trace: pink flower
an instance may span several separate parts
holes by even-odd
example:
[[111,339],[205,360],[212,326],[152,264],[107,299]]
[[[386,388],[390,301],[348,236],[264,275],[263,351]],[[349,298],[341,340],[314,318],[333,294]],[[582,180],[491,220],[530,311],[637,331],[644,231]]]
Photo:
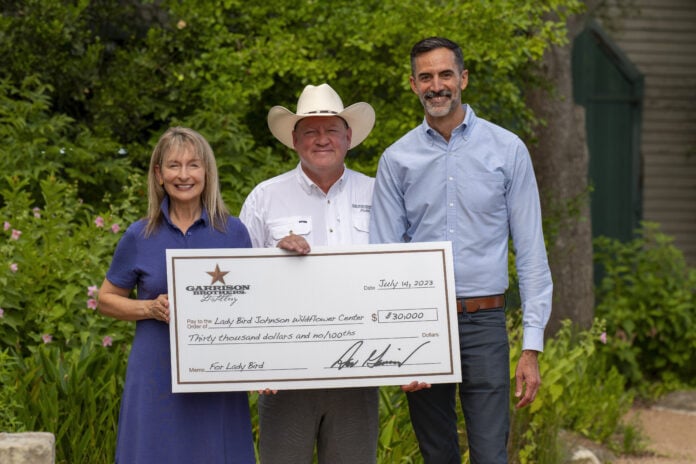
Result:
[[601,342],[601,343],[606,344],[607,342],[607,336],[606,332],[602,332],[599,337]]
[[18,271],[18,267],[17,263],[11,263],[10,266],[10,270],[15,273]]
[[97,300],[93,298],[91,298],[87,300],[87,308],[94,310],[96,310],[97,306]]
[[98,291],[98,287],[95,285],[93,285],[88,287],[88,296],[92,297],[96,295]]
[[2,308],[0,308],[0,318],[3,318],[4,316],[4,309]]
[[20,230],[13,229],[11,235],[11,239],[14,240],[18,240],[20,237],[22,233]]
[[103,347],[107,347],[112,346],[112,341],[113,343],[112,337],[111,337],[107,335],[103,337],[102,344]]
[[46,344],[51,343],[53,338],[52,335],[48,334],[43,334],[42,337],[43,342]]
[[6,232],[11,226],[11,224],[9,222],[5,221],[3,227]]
[[112,233],[118,233],[120,229],[120,226],[116,223],[111,226]]
[[36,207],[34,208],[33,209],[33,213],[35,218],[40,218],[41,216],[40,212],[40,208]]
[[95,225],[100,228],[104,226],[104,220],[101,216],[97,216],[97,217],[94,221]]

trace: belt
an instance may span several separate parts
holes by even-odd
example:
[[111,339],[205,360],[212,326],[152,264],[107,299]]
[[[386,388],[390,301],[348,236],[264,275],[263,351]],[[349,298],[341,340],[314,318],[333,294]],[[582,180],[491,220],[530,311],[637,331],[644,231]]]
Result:
[[461,314],[464,310],[468,313],[474,313],[480,310],[492,309],[505,307],[505,296],[501,294],[499,295],[495,295],[483,297],[465,298],[457,298],[457,312]]

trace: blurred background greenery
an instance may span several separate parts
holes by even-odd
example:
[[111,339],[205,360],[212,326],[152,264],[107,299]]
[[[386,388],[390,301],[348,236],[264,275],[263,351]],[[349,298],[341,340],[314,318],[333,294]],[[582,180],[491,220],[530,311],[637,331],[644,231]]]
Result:
[[[446,1],[344,0],[320,1],[268,0],[259,4],[237,0],[200,0],[195,2],[115,0],[57,2],[45,0],[0,1],[0,223],[0,431],[49,431],[56,435],[57,463],[113,462],[120,397],[134,325],[105,318],[95,312],[96,287],[102,281],[120,234],[146,209],[144,176],[154,142],[169,125],[184,125],[200,131],[211,143],[217,156],[224,197],[235,215],[252,186],[297,164],[296,156],[270,136],[265,119],[269,107],[280,104],[293,110],[304,85],[330,82],[347,104],[369,101],[377,112],[377,125],[369,138],[349,155],[349,166],[372,175],[382,149],[422,120],[422,108],[408,87],[409,49],[417,40],[430,35],[445,35],[461,44],[471,76],[466,98],[482,116],[511,129],[529,140],[538,121],[524,102],[524,90],[539,83],[535,67],[549,45],[566,43],[565,17],[579,12],[583,4],[575,0],[521,1]],[[636,396],[648,397],[696,383],[692,354],[696,348],[694,296],[696,274],[656,224],[646,224],[629,244],[605,239],[596,242],[595,257],[605,273],[597,292],[596,320],[591,328],[577,328],[569,320],[548,342],[540,359],[544,385],[533,407],[514,412],[510,448],[511,463],[560,463],[565,451],[557,436],[562,427],[624,452],[638,446],[624,437],[636,435],[621,419]],[[380,463],[421,463],[404,397],[397,387],[381,388]],[[521,330],[511,254],[510,326],[513,367],[519,354]],[[554,218],[546,218],[546,227],[554,228]]]

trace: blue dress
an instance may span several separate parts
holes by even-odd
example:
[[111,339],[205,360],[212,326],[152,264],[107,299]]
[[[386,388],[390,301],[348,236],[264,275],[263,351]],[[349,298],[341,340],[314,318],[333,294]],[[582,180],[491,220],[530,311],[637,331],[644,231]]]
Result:
[[[130,354],[120,412],[115,463],[120,464],[198,463],[253,464],[255,460],[247,392],[201,393],[171,393],[171,385],[169,328],[167,324],[153,319],[137,321],[135,335]],[[251,243],[246,229],[237,218],[230,217],[227,222],[227,231],[223,233],[211,227],[206,211],[184,234],[169,221],[167,198],[161,206],[166,220],[148,239],[143,236],[146,220],[140,220],[129,227],[117,246],[107,277],[111,283],[121,288],[137,288],[137,299],[152,299],[167,292],[166,264],[165,249],[170,248],[249,248]]]

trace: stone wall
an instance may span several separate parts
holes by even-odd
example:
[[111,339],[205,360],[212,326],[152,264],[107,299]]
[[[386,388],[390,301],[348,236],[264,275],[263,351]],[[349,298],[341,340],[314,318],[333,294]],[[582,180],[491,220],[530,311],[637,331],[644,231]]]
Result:
[[5,464],[55,464],[55,439],[53,433],[39,432],[28,432],[26,433],[0,433],[0,463]]

